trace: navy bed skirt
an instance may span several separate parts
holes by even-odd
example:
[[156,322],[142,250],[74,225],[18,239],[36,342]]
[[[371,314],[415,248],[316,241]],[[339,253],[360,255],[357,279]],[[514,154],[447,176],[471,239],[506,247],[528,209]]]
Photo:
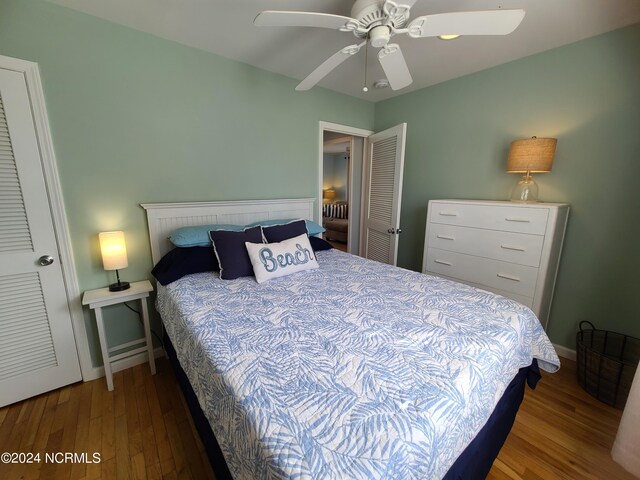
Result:
[[[448,480],[478,480],[485,479],[493,464],[513,425],[516,415],[524,396],[525,383],[533,389],[541,377],[537,362],[535,358],[530,366],[521,369],[508,387],[485,425],[452,466],[444,478]],[[164,339],[164,346],[191,413],[194,423],[202,441],[217,480],[233,480],[221,451],[204,413],[201,409],[196,396],[176,356],[175,350],[169,338],[165,332]]]

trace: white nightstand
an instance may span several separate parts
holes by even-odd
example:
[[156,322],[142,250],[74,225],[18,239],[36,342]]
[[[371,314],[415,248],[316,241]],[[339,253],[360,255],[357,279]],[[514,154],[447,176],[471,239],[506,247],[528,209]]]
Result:
[[[107,382],[108,390],[113,391],[113,381],[111,364],[116,361],[147,351],[152,375],[156,373],[148,311],[146,300],[153,288],[148,280],[131,283],[130,288],[124,291],[112,292],[107,288],[98,289],[85,292],[83,296],[82,303],[95,311],[96,320]],[[102,314],[102,307],[118,304],[136,300],[140,301],[145,337],[109,348],[107,344],[104,322]],[[115,355],[110,354],[123,349],[136,346],[140,347]]]

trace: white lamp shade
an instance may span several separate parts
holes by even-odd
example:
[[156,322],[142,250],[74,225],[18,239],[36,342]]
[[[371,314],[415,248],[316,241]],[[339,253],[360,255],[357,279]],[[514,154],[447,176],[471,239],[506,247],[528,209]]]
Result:
[[99,238],[104,268],[106,270],[116,270],[124,268],[128,266],[128,262],[125,243],[124,232],[120,231],[112,231],[110,232],[103,232],[99,233]]

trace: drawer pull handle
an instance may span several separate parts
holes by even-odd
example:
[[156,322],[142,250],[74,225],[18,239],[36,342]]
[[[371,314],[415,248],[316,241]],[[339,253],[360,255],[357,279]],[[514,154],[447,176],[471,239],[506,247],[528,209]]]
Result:
[[458,215],[457,213],[447,212],[439,212],[439,215],[444,216],[452,217],[456,217]]
[[505,244],[501,245],[501,248],[515,251],[524,252],[525,250],[524,248],[507,245],[503,245]]
[[439,234],[438,233],[437,238],[441,239],[450,240],[455,240],[455,238],[453,237]]
[[441,260],[436,260],[438,259],[434,260],[434,263],[441,264],[446,266],[450,266],[453,265],[449,262],[448,262]]
[[497,275],[498,277],[513,281],[515,281],[519,282],[521,280],[517,277],[499,273]]
[[511,222],[526,223],[530,223],[531,221],[530,219],[522,218],[517,218],[511,217],[513,218],[506,217],[505,220]]

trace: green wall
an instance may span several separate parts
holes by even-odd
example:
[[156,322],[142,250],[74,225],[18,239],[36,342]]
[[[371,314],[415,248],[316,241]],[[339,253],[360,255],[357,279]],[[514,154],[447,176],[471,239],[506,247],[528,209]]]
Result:
[[406,121],[408,126],[401,222],[403,229],[399,251],[399,265],[417,270],[421,269],[427,201],[440,198],[506,199],[519,177],[504,172],[511,140],[538,135],[558,138],[557,151],[552,173],[536,175],[542,201],[569,202],[572,206],[549,324],[549,335],[555,343],[574,348],[578,322],[587,318],[599,327],[640,337],[640,308],[635,296],[640,289],[640,249],[637,244],[640,233],[640,90],[640,24],[629,27],[375,104],[375,131]]
[[[139,203],[160,202],[305,197],[316,195],[318,184],[318,121],[327,121],[371,130],[373,123],[374,104],[318,88],[306,93],[295,92],[295,80],[139,32],[40,0],[0,0],[0,54],[39,63],[81,290],[100,288],[113,281],[113,273],[102,270],[97,234],[106,230],[125,230],[130,267],[121,271],[121,278],[132,281],[148,277],[151,266],[145,215]],[[137,335],[138,329],[132,313],[120,306],[108,310],[110,342],[128,341]],[[94,365],[102,364],[93,319],[84,311]]]

